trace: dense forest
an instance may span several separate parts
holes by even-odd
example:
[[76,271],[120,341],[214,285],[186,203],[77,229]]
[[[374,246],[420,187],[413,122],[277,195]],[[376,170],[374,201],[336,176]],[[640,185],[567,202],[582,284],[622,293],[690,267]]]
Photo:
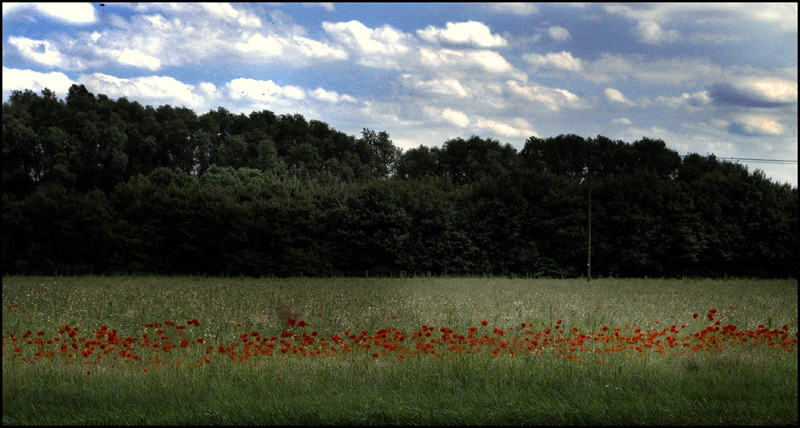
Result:
[[404,151],[394,146],[388,133],[364,129],[360,137],[346,135],[317,120],[263,111],[236,115],[222,108],[199,115],[187,108],[141,106],[124,98],[113,100],[74,84],[63,101],[52,92],[14,91],[3,105],[2,169],[3,203],[2,274],[99,274],[132,273],[266,276],[407,275],[501,275],[543,277],[578,277],[586,274],[588,197],[591,189],[592,271],[593,276],[639,277],[724,276],[797,277],[798,268],[798,188],[769,181],[760,171],[694,153],[683,158],[661,141],[647,138],[631,143],[566,134],[545,139],[530,136],[520,151],[508,144],[476,136],[447,140],[438,147],[421,146]]

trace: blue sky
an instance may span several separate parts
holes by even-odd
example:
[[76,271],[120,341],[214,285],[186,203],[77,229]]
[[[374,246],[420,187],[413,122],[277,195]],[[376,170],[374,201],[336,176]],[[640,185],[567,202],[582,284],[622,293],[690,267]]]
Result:
[[[83,84],[92,92],[135,100],[143,104],[185,106],[201,114],[221,106],[235,113],[265,110],[320,120],[345,133],[358,136],[363,128],[388,132],[396,145],[406,150],[420,145],[437,146],[452,138],[477,135],[521,147],[532,134],[544,138],[570,133],[588,137],[602,136],[632,142],[644,137],[659,138],[679,153],[715,154],[719,157],[759,158],[797,160],[797,3],[639,3],[537,4],[515,3],[290,3],[283,4],[165,3],[74,3],[3,3],[3,101],[12,90],[49,88],[64,98],[71,83]],[[749,170],[762,169],[772,180],[797,185],[797,164],[750,163]]]

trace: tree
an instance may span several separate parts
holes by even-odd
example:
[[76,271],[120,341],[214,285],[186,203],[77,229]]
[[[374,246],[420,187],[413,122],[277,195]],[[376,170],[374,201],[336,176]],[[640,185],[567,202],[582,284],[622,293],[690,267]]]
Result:
[[394,175],[395,171],[396,163],[402,152],[399,148],[395,147],[390,138],[388,133],[384,131],[377,133],[369,129],[363,128],[361,140],[367,144],[371,151],[372,155],[371,163],[373,176],[379,178],[386,178]]

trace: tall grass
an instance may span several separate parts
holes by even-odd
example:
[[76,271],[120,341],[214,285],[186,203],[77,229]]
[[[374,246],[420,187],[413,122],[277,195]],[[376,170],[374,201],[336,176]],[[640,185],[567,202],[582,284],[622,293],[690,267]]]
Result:
[[278,355],[242,363],[220,357],[210,364],[154,367],[141,364],[133,371],[111,365],[87,367],[44,361],[28,364],[8,359],[7,337],[29,331],[55,332],[66,325],[79,326],[84,333],[105,325],[133,338],[153,332],[145,323],[199,319],[191,334],[212,345],[228,343],[247,331],[276,336],[291,327],[277,317],[275,307],[286,305],[303,313],[308,326],[321,336],[391,328],[406,332],[418,331],[422,324],[465,332],[482,322],[510,333],[522,323],[537,331],[560,324],[588,334],[604,328],[655,330],[671,324],[686,325],[686,331],[699,331],[710,323],[702,318],[712,308],[718,309],[717,318],[742,330],[786,325],[795,339],[797,330],[797,280],[593,280],[517,280],[489,278],[357,279],[229,279],[182,277],[80,277],[72,278],[8,277],[3,279],[3,424],[236,424],[315,425],[323,424],[484,425],[523,424],[566,425],[797,424],[797,354],[764,347],[729,346],[718,352],[698,352],[670,358],[654,354],[641,357],[624,352],[598,355],[583,353],[580,362],[549,353],[493,357],[486,353],[462,354],[453,359],[424,356],[403,359],[373,358],[369,351],[331,358],[284,358]]

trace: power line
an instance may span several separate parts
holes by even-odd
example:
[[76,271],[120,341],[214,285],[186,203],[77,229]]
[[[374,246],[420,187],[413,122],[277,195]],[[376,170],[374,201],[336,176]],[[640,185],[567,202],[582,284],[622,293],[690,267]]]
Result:
[[[780,164],[796,164],[799,162],[796,160],[778,159],[756,158],[734,157],[724,157],[716,156],[712,154],[716,159],[723,160],[733,160],[739,162],[739,161],[747,163],[757,163]],[[681,157],[689,156],[688,154]]]
[[796,164],[799,162],[796,160],[787,160],[775,159],[753,158],[726,157],[720,157],[717,159],[733,160],[751,163],[759,163],[782,164]]

